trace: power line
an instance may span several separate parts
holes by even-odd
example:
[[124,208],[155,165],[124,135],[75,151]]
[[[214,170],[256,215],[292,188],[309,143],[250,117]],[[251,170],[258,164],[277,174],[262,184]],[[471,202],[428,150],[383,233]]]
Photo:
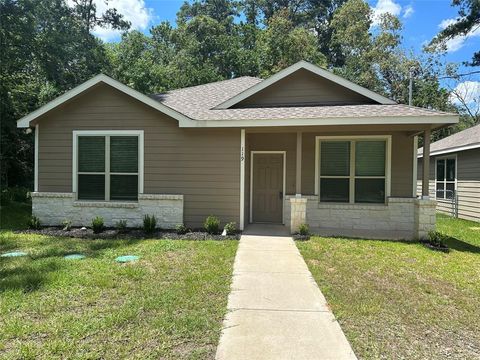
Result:
[[458,74],[454,76],[445,76],[437,78],[440,79],[438,80],[452,78],[454,79],[460,77],[462,77],[466,76],[480,73],[480,69],[479,71],[475,71],[467,73],[459,74]]

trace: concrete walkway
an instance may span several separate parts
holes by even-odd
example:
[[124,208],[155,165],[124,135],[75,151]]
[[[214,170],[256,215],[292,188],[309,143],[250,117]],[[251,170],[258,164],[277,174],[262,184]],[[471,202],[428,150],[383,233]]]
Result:
[[325,299],[314,280],[296,246],[284,227],[278,226],[259,225],[249,227],[241,238],[235,261],[232,288],[228,301],[228,313],[224,321],[224,326],[216,355],[217,360],[292,359],[356,359],[354,354],[339,325],[327,305]]

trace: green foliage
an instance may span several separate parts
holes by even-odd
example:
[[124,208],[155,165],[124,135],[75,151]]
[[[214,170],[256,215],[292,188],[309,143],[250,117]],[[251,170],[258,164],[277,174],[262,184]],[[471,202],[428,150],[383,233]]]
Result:
[[447,248],[447,242],[449,238],[450,237],[441,232],[437,231],[429,231],[428,234],[428,238],[426,239],[427,243],[437,248]]
[[64,220],[63,222],[62,220],[63,229],[64,231],[68,231],[70,230],[72,225],[72,221],[68,220]]
[[16,186],[12,187],[3,189],[0,193],[0,205],[7,205],[13,202],[26,203],[30,202],[31,198],[30,192],[28,188]]
[[309,235],[309,225],[305,223],[301,223],[303,224],[300,224],[298,230],[298,234],[304,236]]
[[123,233],[127,230],[127,220],[120,220],[116,222],[116,228],[118,232]]
[[177,234],[182,235],[187,233],[188,232],[188,228],[183,224],[178,224],[177,226],[176,224],[175,230]]
[[93,218],[91,223],[92,227],[94,233],[100,233],[103,231],[104,227],[104,220],[102,217],[98,216],[94,218]]
[[31,229],[33,229],[37,230],[41,228],[41,223],[38,217],[32,215],[28,223],[28,227]]
[[144,232],[148,234],[152,234],[155,230],[156,228],[157,220],[155,216],[153,215],[148,215],[148,214],[144,216],[143,221],[143,228]]
[[235,222],[230,222],[225,225],[224,229],[226,233],[226,235],[235,235],[237,231],[237,226]]
[[220,225],[220,221],[217,217],[213,216],[208,216],[205,221],[204,224],[204,228],[207,233],[212,234],[217,234],[219,233]]

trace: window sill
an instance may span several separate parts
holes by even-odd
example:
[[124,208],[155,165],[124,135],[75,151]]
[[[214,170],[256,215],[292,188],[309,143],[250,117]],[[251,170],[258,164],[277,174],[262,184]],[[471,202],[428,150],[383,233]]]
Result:
[[87,207],[108,208],[138,208],[138,202],[129,202],[99,201],[98,201],[76,200],[78,201],[74,201],[73,206],[76,207]]
[[384,211],[388,206],[389,205],[383,203],[381,204],[358,204],[336,203],[327,203],[323,202],[325,203],[318,203],[318,208],[321,209],[331,209],[354,210],[375,210]]

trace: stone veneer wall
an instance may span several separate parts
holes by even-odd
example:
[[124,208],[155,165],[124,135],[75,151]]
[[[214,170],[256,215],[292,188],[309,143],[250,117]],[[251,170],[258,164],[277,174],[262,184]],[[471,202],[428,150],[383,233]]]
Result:
[[416,239],[423,238],[427,235],[429,230],[435,230],[435,208],[436,202],[432,200],[423,200],[412,198],[389,198],[386,204],[331,204],[318,202],[318,196],[302,196],[301,200],[306,199],[303,210],[306,215],[302,215],[301,203],[299,198],[292,195],[286,196],[285,207],[285,223],[291,225],[291,231],[295,232],[301,222],[306,222],[315,233],[315,229],[328,229],[332,235],[341,235],[342,231],[350,233],[378,233],[380,237],[385,237],[409,239]]
[[147,214],[156,216],[157,221],[157,226],[161,228],[168,229],[174,228],[177,224],[183,224],[183,195],[139,194],[137,202],[113,202],[91,201],[74,201],[75,197],[73,193],[62,193],[36,192],[32,194],[32,214],[38,217],[42,225],[61,225],[64,220],[70,220],[74,226],[90,226],[92,219],[97,216],[101,216],[104,220],[106,226],[115,226],[116,222],[120,220],[127,220],[127,227],[141,227],[143,224],[143,216]]

